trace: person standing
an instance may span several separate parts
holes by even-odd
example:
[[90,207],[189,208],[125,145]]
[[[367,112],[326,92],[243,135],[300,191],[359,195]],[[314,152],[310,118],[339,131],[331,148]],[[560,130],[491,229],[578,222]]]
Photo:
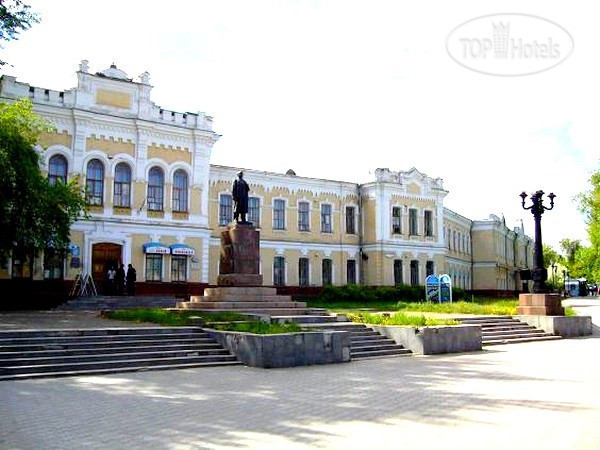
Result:
[[127,294],[134,297],[135,293],[136,271],[132,265],[131,262],[128,266],[126,277]]
[[124,295],[125,287],[125,279],[126,275],[125,271],[124,264],[120,264],[120,265],[116,272],[116,283],[117,295],[121,295],[120,296]]
[[108,283],[107,294],[110,295],[114,295],[115,293],[115,282],[116,272],[113,266],[110,266],[107,272],[107,279]]

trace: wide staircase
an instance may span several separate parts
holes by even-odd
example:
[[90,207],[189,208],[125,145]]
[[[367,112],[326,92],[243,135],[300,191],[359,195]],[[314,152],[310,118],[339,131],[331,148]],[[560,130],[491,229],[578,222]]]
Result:
[[189,310],[201,310],[217,312],[236,312],[250,314],[275,315],[304,315],[312,313],[304,302],[293,301],[289,295],[278,295],[276,288],[264,287],[227,287],[221,286],[213,288],[205,288],[203,296],[191,296],[190,301],[182,302],[177,302],[177,308]]
[[269,315],[271,322],[296,322],[306,329],[321,330],[338,330],[350,332],[351,354],[351,359],[382,356],[393,356],[411,354],[410,351],[397,344],[392,340],[361,324],[354,324],[345,318],[341,320],[337,316],[329,315],[326,310],[318,308],[308,308],[305,302],[293,301],[290,295],[278,295],[276,288],[264,287],[221,287],[204,289],[204,296],[192,296],[189,302],[177,302],[177,309],[234,312],[251,315]]
[[138,328],[123,328],[4,331],[0,332],[0,380],[115,373],[120,372],[192,368],[198,367],[241,364],[237,359],[206,333],[197,327],[140,327]]
[[412,355],[412,352],[401,345],[377,332],[363,324],[353,323],[346,319],[340,320],[338,317],[329,315],[293,315],[289,316],[271,316],[271,322],[295,322],[302,326],[305,330],[316,331],[328,330],[345,331],[350,332],[350,351],[351,359],[371,358],[376,357],[407,356]]
[[480,325],[482,329],[482,345],[494,345],[523,342],[528,342],[557,339],[561,339],[560,336],[553,335],[519,320],[511,316],[480,316],[476,317],[467,317],[456,319],[465,324],[473,324]]
[[62,311],[89,311],[112,310],[138,308],[170,308],[175,306],[178,300],[176,297],[164,296],[92,296],[88,297],[81,297],[70,300],[56,307],[55,310]]

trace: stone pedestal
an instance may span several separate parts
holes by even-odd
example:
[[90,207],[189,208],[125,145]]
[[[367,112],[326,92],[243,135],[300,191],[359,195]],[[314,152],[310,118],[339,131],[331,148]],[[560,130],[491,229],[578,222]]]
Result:
[[220,286],[262,286],[262,275],[259,274],[260,260],[260,234],[251,223],[235,223],[228,226],[227,230],[221,232],[221,242],[220,269],[217,284]]
[[557,316],[565,316],[565,311],[561,304],[562,296],[556,294],[533,293],[535,294],[519,294],[519,305],[517,309],[517,315],[534,315]]

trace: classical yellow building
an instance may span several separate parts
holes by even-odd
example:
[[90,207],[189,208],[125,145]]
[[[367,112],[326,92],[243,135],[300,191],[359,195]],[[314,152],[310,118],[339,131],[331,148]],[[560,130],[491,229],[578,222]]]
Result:
[[422,284],[428,274],[449,273],[455,286],[471,290],[521,290],[519,270],[531,267],[533,245],[522,229],[509,230],[501,219],[491,215],[489,220],[470,220],[444,207],[445,190],[441,179],[429,177],[414,168],[407,171],[376,170],[374,182],[362,184],[297,176],[291,169],[286,174],[210,165],[211,150],[219,136],[212,129],[212,118],[204,113],[183,113],[164,110],[150,100],[149,74],[143,73],[136,82],[115,66],[93,74],[84,60],[77,71],[78,87],[60,92],[31,86],[6,75],[0,79],[0,100],[8,103],[23,97],[31,99],[36,112],[56,124],[56,132],[41,135],[37,148],[42,156],[42,167],[52,183],[77,177],[87,193],[89,217],[72,225],[70,254],[63,260],[47,252],[30,262],[16,250],[10,263],[0,270],[0,278],[31,277],[35,279],[54,278],[72,280],[81,272],[90,273],[100,286],[109,266],[131,263],[138,270],[138,281],[146,292],[168,292],[170,286],[215,284],[219,270],[220,232],[232,219],[231,184],[240,169],[250,186],[249,218],[261,232],[261,270],[265,285],[294,286],[359,283],[367,285]]

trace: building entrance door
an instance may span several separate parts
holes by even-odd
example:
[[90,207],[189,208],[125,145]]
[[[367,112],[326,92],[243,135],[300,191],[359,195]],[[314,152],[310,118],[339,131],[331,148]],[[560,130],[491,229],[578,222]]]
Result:
[[111,266],[116,270],[122,262],[122,246],[117,244],[109,243],[99,243],[92,246],[92,276],[98,292],[104,295],[110,294],[107,278],[107,272]]

